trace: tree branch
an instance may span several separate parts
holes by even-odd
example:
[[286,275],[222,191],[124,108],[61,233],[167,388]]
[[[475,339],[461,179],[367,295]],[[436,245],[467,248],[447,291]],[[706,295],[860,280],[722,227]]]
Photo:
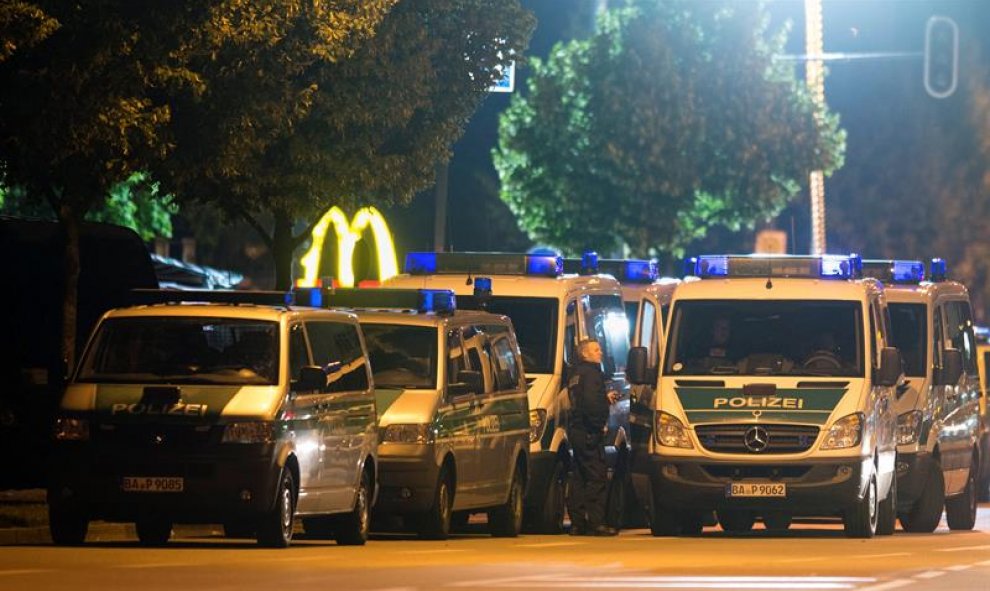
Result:
[[267,248],[271,251],[274,249],[274,244],[273,239],[263,227],[250,213],[245,210],[241,210],[240,213],[244,219],[260,236]]

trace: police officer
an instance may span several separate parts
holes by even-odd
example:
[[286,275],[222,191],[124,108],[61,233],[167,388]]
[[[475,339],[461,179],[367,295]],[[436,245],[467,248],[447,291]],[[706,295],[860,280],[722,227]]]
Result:
[[581,360],[573,370],[568,384],[572,405],[572,411],[568,429],[568,437],[573,452],[574,462],[568,505],[572,526],[571,535],[615,536],[617,530],[605,524],[606,486],[607,470],[604,458],[603,438],[609,414],[609,406],[617,400],[618,394],[614,391],[606,391],[605,379],[601,367],[603,353],[600,345],[596,340],[586,339],[578,343],[578,353]]

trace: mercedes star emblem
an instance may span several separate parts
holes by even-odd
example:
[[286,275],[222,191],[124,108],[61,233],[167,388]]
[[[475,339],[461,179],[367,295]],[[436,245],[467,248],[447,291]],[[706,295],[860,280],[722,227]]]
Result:
[[746,431],[743,438],[744,446],[750,451],[756,453],[762,452],[767,449],[769,442],[769,434],[766,429],[760,426],[754,426]]

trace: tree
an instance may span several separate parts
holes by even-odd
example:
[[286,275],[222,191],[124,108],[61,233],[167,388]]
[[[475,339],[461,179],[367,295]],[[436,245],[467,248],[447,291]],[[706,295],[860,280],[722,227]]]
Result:
[[723,0],[687,1],[629,0],[601,17],[598,31],[590,38],[557,45],[546,61],[534,60],[525,94],[516,96],[500,121],[500,142],[493,154],[502,182],[502,197],[534,240],[553,244],[573,254],[589,247],[611,253],[629,249],[635,255],[680,254],[685,245],[719,224],[736,230],[775,215],[797,193],[809,170],[822,169],[829,174],[842,164],[844,136],[834,115],[824,112],[818,121],[811,98],[795,77],[791,66],[773,59],[782,52],[786,30],[771,33],[763,6]]
[[[113,187],[162,158],[175,146],[165,131],[172,115],[165,98],[179,88],[193,96],[204,92],[204,75],[189,68],[209,62],[211,55],[201,56],[204,38],[249,47],[263,47],[275,42],[277,31],[267,27],[276,14],[293,14],[305,10],[320,14],[320,22],[313,32],[328,42],[322,48],[330,54],[352,52],[354,45],[371,36],[389,0],[288,0],[251,3],[240,0],[90,0],[76,3],[57,0],[17,1],[0,3],[0,150],[6,184],[21,187],[32,197],[45,199],[55,213],[65,236],[65,267],[62,354],[69,366],[73,363],[76,325],[76,290],[79,272],[79,223],[87,213],[101,205]],[[295,97],[285,96],[282,103],[293,106]]]
[[448,158],[451,146],[484,96],[500,65],[522,52],[534,24],[516,0],[403,0],[390,11],[377,30],[375,39],[348,55],[313,50],[311,31],[321,20],[303,10],[278,25],[277,42],[245,48],[237,38],[221,39],[207,62],[195,67],[204,73],[208,90],[199,97],[177,96],[173,101],[175,152],[155,173],[178,198],[215,203],[231,217],[249,221],[274,255],[277,289],[290,287],[293,252],[306,241],[319,216],[333,205],[380,204],[407,201],[415,192],[432,185],[436,162]]
[[[103,222],[128,227],[136,231],[143,240],[148,241],[158,237],[171,237],[172,231],[171,216],[177,212],[169,197],[160,195],[158,183],[151,181],[146,173],[133,173],[133,175],[111,187],[105,201],[87,212],[84,219],[88,221]],[[47,219],[54,218],[54,213],[49,205],[42,200],[31,198],[23,188],[17,187],[6,188],[0,185],[0,214]]]

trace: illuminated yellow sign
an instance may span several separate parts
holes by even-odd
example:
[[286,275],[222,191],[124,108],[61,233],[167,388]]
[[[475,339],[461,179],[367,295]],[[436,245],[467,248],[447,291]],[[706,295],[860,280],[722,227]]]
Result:
[[304,271],[304,277],[296,283],[304,288],[317,286],[323,249],[327,233],[332,223],[337,240],[338,273],[335,278],[341,287],[353,287],[355,282],[353,260],[353,253],[362,233],[370,226],[374,238],[378,264],[379,280],[385,280],[398,274],[395,250],[391,234],[382,214],[375,207],[366,207],[359,210],[350,223],[342,210],[335,206],[323,216],[312,232],[312,243],[310,248],[301,260]]

